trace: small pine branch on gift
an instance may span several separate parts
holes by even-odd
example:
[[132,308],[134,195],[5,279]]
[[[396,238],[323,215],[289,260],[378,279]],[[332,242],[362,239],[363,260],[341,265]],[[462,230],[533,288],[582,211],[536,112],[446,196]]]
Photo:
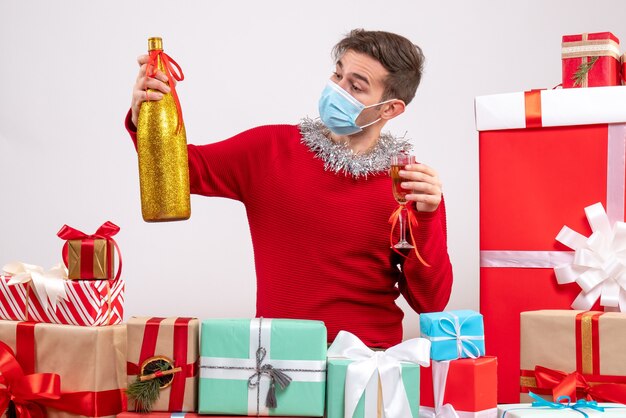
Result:
[[574,86],[581,86],[583,83],[589,72],[598,59],[599,57],[595,56],[590,61],[581,63],[573,76]]
[[[153,405],[159,398],[160,394],[160,390],[163,384],[170,381],[173,376],[169,375],[155,378],[142,379],[142,376],[137,376],[136,381],[129,385],[126,392],[129,399],[135,401],[135,411],[146,413],[151,411]],[[151,363],[149,370],[144,371],[150,374],[159,371],[163,373],[172,369],[171,364],[166,361],[158,360]]]
[[145,381],[138,380],[129,385],[126,392],[129,399],[133,400],[135,403],[135,412],[147,413],[152,410],[152,405],[157,401],[159,397],[160,383],[158,379],[154,379]]

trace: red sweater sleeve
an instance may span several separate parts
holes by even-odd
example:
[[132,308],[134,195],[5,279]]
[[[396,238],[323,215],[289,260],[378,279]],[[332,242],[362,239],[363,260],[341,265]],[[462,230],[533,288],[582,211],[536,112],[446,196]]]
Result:
[[443,311],[448,302],[451,292],[453,278],[452,269],[447,249],[447,233],[445,203],[443,198],[438,209],[431,213],[418,212],[418,227],[414,234],[417,248],[421,256],[431,267],[424,266],[417,258],[413,251],[405,261],[403,267],[403,272],[398,283],[399,290],[413,309],[419,313]]
[[[213,196],[224,197],[244,201],[247,193],[254,193],[256,183],[262,180],[266,174],[268,165],[272,163],[279,152],[279,139],[283,130],[292,130],[297,128],[291,125],[277,125],[272,127],[262,126],[248,130],[223,141],[202,145],[189,144],[188,149],[190,188],[191,193],[207,196]],[[136,148],[136,129],[132,123],[129,110],[126,120],[126,127]]]

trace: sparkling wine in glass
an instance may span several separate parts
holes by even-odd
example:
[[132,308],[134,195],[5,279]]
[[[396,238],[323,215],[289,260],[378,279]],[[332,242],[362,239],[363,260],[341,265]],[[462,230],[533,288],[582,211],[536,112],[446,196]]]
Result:
[[394,248],[405,249],[411,249],[415,247],[406,240],[406,222],[407,216],[406,199],[406,195],[411,192],[407,189],[403,189],[400,184],[404,181],[408,181],[399,176],[399,171],[404,169],[407,164],[416,164],[415,156],[408,154],[398,154],[391,157],[391,164],[390,173],[392,180],[392,189],[395,200],[402,206],[399,216],[398,223],[400,231],[400,239],[394,246]]

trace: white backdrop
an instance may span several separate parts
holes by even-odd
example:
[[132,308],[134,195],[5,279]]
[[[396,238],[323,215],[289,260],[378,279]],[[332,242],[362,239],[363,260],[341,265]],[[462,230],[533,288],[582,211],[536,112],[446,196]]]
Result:
[[[552,87],[560,83],[560,43],[562,34],[611,31],[626,42],[626,5],[625,1],[542,0],[520,1],[485,0],[421,1],[245,1],[100,1],[0,0],[0,190],[2,194],[0,220],[0,265],[14,259],[50,267],[59,260],[62,241],[54,235],[64,223],[90,233],[108,219],[123,228],[117,238],[123,253],[123,277],[127,280],[126,315],[179,315],[205,317],[248,317],[254,315],[255,285],[252,249],[243,206],[238,202],[192,196],[192,220],[166,224],[147,224],[141,220],[136,154],[123,125],[137,71],[136,57],[145,51],[148,36],[163,36],[166,51],[182,66],[187,79],[179,85],[189,143],[214,142],[261,123],[296,123],[303,116],[317,117],[317,99],[333,67],[329,49],[353,27],[400,32],[422,47],[427,58],[424,77],[416,97],[405,114],[386,125],[390,131],[412,138],[419,159],[436,168],[443,180],[448,212],[449,248],[456,276],[449,308],[478,309],[478,210],[478,141],[474,125],[473,98],[479,95]],[[417,315],[400,299],[398,303],[406,310],[405,338],[417,333]]]

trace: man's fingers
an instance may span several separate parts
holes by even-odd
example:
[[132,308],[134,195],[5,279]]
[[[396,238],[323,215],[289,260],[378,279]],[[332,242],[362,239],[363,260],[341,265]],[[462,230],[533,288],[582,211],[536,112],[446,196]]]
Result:
[[144,77],[138,81],[136,85],[136,90],[143,90],[150,89],[157,90],[163,93],[169,93],[171,90],[167,84],[162,81],[152,78],[148,77]]
[[147,54],[143,54],[139,56],[138,55],[137,61],[139,65],[140,66],[141,66],[148,63],[149,59],[149,55]]

